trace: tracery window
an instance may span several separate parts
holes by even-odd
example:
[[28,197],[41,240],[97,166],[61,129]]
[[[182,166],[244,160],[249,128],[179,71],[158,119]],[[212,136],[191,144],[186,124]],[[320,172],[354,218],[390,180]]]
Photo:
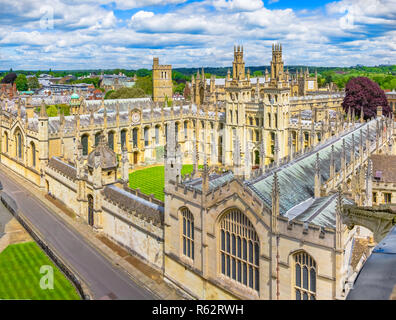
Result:
[[300,252],[294,256],[295,262],[295,283],[294,287],[296,300],[316,300],[316,263],[311,256],[304,252]]
[[192,213],[186,208],[182,210],[182,243],[183,255],[189,258],[194,259],[194,219]]
[[220,271],[223,275],[259,292],[259,239],[253,226],[247,217],[239,209],[232,209],[225,215],[220,224]]

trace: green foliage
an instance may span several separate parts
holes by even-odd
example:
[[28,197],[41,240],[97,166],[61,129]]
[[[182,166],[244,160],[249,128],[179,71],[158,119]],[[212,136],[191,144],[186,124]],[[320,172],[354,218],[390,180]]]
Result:
[[28,78],[28,85],[29,89],[36,89],[40,88],[40,85],[36,76]]
[[138,69],[136,72],[137,77],[151,77],[152,73],[152,71],[147,69]]
[[[59,115],[61,110],[62,111],[65,116],[69,116],[70,114],[70,106],[66,104],[58,104],[54,105],[50,105],[46,106],[46,110],[48,117],[55,117]],[[40,106],[38,107],[36,107],[36,113],[39,113],[41,108]]]
[[182,73],[178,71],[172,70],[172,80],[176,81],[177,83],[189,81],[191,80],[191,77],[183,74]]
[[[156,166],[132,172],[129,176],[129,186],[134,189],[139,188],[142,193],[149,195],[154,193],[154,197],[164,202],[164,181],[165,177],[164,170],[164,166]],[[181,173],[183,175],[190,173],[194,170],[192,165],[183,165]],[[199,168],[203,168],[200,165]]]
[[106,92],[104,99],[110,99],[109,96],[115,91],[113,90],[108,90],[110,91]]
[[138,98],[145,97],[146,95],[144,91],[140,88],[133,87],[131,88],[124,87],[105,95],[105,99],[119,99]]
[[253,74],[254,77],[262,76],[263,75],[262,71],[258,70],[256,71],[254,71]]
[[[42,251],[35,242],[29,242],[10,245],[0,254],[0,299],[58,300],[79,300],[81,299],[73,286],[63,274]],[[54,271],[54,290],[44,290],[40,288],[40,279],[45,275],[40,273],[40,268],[45,265],[51,266]]]
[[185,86],[185,83],[178,83],[180,84],[174,83],[173,90],[174,94],[175,93],[183,94]]
[[29,87],[28,86],[28,82],[26,76],[23,74],[19,74],[16,79],[15,81],[16,87],[18,91],[27,91]]
[[51,105],[47,107],[46,110],[48,117],[56,117],[58,114],[58,110],[55,105]]
[[134,87],[142,89],[146,95],[152,95],[152,85],[153,87],[152,81],[152,77],[150,76],[144,76],[146,77],[141,77],[136,80]]

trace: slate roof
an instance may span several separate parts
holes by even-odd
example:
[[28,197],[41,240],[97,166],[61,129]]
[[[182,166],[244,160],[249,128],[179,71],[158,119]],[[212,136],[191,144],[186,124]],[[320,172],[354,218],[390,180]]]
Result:
[[[341,169],[342,138],[345,138],[346,162],[349,163],[352,146],[352,133],[354,133],[355,147],[354,153],[358,156],[360,135],[360,129],[362,129],[363,137],[363,141],[365,141],[366,135],[366,128],[370,125],[370,140],[375,143],[376,125],[374,120],[362,125],[358,123],[354,131],[348,133],[342,137],[334,137],[318,146],[313,151],[298,158],[276,169],[278,176],[280,195],[280,211],[281,215],[285,215],[287,211],[314,196],[314,183],[316,155],[319,151],[320,161],[320,170],[322,182],[328,180],[329,176],[331,145],[334,145],[336,173]],[[248,182],[248,186],[266,203],[268,207],[271,207],[271,196],[274,170],[258,178]],[[376,147],[372,144],[372,148]]]
[[103,193],[106,198],[112,201],[120,206],[125,210],[130,211],[135,210],[139,214],[144,215],[147,219],[152,220],[157,224],[163,224],[164,207],[146,200],[113,185],[109,185],[104,188]]
[[376,172],[381,171],[380,175],[381,177],[378,181],[376,178],[376,181],[396,183],[396,155],[372,155],[371,158],[373,165],[373,174],[375,177],[376,173]]
[[49,160],[48,165],[49,167],[63,174],[73,180],[77,179],[76,178],[76,172],[77,174],[76,168],[71,165],[64,162],[58,158],[57,157],[53,157]]
[[[291,219],[300,221],[314,224],[322,227],[335,228],[336,224],[336,217],[335,215],[337,207],[337,194],[333,194],[325,197],[321,197],[313,200],[308,207],[309,208],[304,208],[300,214]],[[343,201],[344,204],[354,204],[351,200],[344,198]]]
[[[230,171],[222,175],[216,174],[211,174],[209,177],[209,190],[215,189],[216,188],[224,184],[228,181],[229,181],[233,180],[234,176],[232,172]],[[185,181],[184,184],[198,190],[202,191],[202,178],[197,178],[189,181]]]

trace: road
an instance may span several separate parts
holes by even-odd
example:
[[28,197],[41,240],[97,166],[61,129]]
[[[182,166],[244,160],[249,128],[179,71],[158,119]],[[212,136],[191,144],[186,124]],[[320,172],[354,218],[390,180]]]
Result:
[[89,287],[95,299],[99,299],[105,296],[108,296],[114,299],[133,300],[152,300],[156,298],[147,290],[141,287],[130,278],[127,273],[113,265],[94,248],[76,231],[71,229],[54,213],[53,213],[38,200],[32,196],[30,192],[14,180],[7,175],[4,171],[0,169],[0,181],[2,182],[5,192],[15,199],[19,209],[24,215],[38,230],[44,237],[46,242],[52,245],[65,261],[67,261],[78,273],[78,277],[82,279]]

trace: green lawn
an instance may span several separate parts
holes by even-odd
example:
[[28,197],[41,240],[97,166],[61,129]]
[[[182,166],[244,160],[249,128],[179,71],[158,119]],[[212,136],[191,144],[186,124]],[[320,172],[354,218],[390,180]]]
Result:
[[[163,193],[164,185],[164,166],[156,166],[145,169],[139,170],[134,172],[129,175],[129,186],[134,189],[139,188],[141,192],[148,195],[153,194],[158,200],[164,201],[164,191]],[[181,174],[184,175],[193,171],[193,165],[183,165]],[[201,164],[198,168],[202,168]]]
[[[17,244],[9,245],[4,251],[0,253],[0,299],[21,299],[44,300],[79,300],[81,299],[74,287],[64,275],[52,262],[35,242],[28,242]],[[48,265],[53,267],[54,273],[54,290],[46,289],[44,290],[40,288],[40,280],[46,273],[40,274],[40,268],[44,265]]]

